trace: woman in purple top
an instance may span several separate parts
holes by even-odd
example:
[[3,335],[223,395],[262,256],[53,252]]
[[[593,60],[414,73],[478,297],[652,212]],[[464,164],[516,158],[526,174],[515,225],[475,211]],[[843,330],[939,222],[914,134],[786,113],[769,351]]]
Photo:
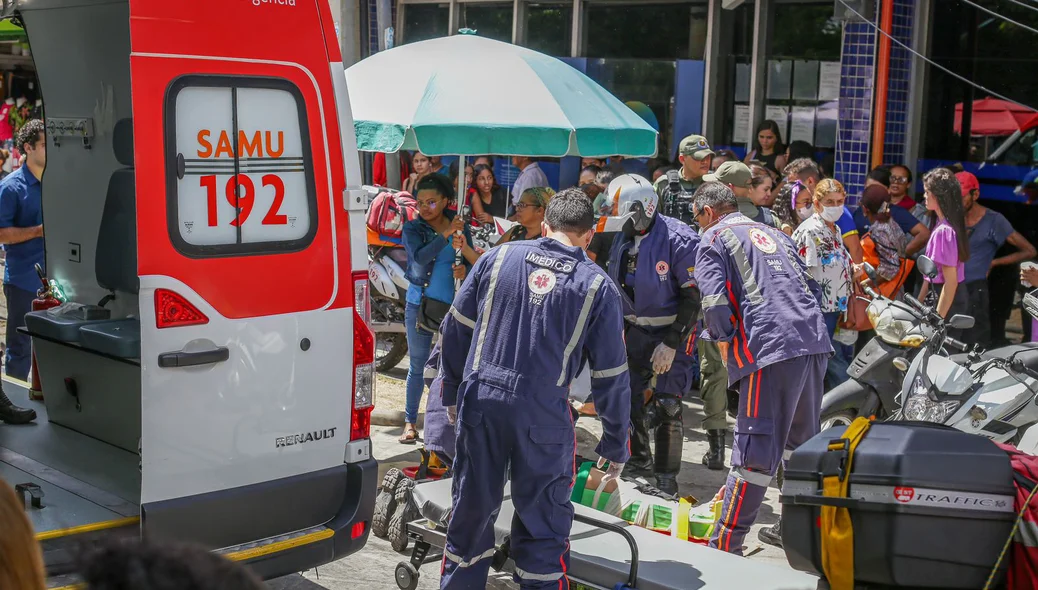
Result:
[[959,287],[964,278],[964,263],[969,257],[969,246],[960,186],[952,172],[941,167],[928,172],[923,180],[925,195],[925,205],[931,216],[933,229],[926,247],[925,253],[938,267],[937,277],[924,281],[920,294],[920,299],[924,298],[932,284],[939,297],[936,311],[943,317],[948,318],[957,313],[964,314],[968,312],[968,297],[965,289]]

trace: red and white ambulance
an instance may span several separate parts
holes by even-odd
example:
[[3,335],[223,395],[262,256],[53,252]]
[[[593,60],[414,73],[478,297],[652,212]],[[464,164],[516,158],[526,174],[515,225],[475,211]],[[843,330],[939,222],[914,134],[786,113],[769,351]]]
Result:
[[17,487],[42,541],[51,575],[67,574],[66,547],[90,533],[138,534],[197,542],[251,565],[267,578],[312,567],[354,552],[365,544],[375,498],[377,471],[368,434],[374,394],[373,337],[369,325],[364,196],[346,82],[333,20],[326,0],[4,0],[4,18],[15,18],[27,32],[45,108],[47,164],[42,180],[46,273],[65,301],[61,306],[28,314],[23,331],[31,335],[44,399],[32,402],[22,389],[4,384],[15,403],[37,409],[38,420],[27,426],[0,425],[0,478]]

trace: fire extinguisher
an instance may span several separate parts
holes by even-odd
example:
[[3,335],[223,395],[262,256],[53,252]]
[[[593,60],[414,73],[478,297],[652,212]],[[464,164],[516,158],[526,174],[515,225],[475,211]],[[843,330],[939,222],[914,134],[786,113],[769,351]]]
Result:
[[[37,297],[32,302],[31,307],[32,311],[46,310],[61,305],[61,301],[55,296],[54,291],[47,278],[41,265],[37,263],[35,267],[42,284],[42,288],[38,290]],[[35,353],[35,348],[33,345],[31,356],[31,380],[29,398],[35,400],[44,400],[43,395],[41,381],[39,375]]]

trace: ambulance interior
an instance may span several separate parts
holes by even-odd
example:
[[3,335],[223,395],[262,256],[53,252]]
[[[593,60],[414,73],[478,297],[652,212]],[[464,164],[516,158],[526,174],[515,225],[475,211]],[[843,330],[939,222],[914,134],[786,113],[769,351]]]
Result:
[[[6,18],[16,14],[27,31],[47,112],[47,163],[43,178],[43,211],[47,272],[66,295],[66,306],[28,314],[25,329],[32,338],[45,401],[30,401],[26,390],[5,382],[4,389],[15,404],[36,409],[37,419],[30,425],[0,425],[0,476],[24,495],[27,513],[43,542],[50,574],[59,573],[46,542],[65,538],[74,529],[137,530],[141,492],[139,445],[141,433],[141,385],[133,130],[130,79],[129,7],[127,1],[35,0],[30,3],[7,5]],[[85,137],[75,128],[85,121],[90,125]]]

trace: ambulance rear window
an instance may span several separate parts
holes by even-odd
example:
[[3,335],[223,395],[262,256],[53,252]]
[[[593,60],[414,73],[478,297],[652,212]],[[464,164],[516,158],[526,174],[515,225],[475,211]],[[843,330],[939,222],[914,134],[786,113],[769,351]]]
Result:
[[284,252],[303,249],[312,241],[317,229],[316,200],[310,143],[303,97],[294,83],[279,79],[194,76],[179,78],[169,92],[165,111],[168,176],[167,207],[171,239],[181,253],[194,257]]

